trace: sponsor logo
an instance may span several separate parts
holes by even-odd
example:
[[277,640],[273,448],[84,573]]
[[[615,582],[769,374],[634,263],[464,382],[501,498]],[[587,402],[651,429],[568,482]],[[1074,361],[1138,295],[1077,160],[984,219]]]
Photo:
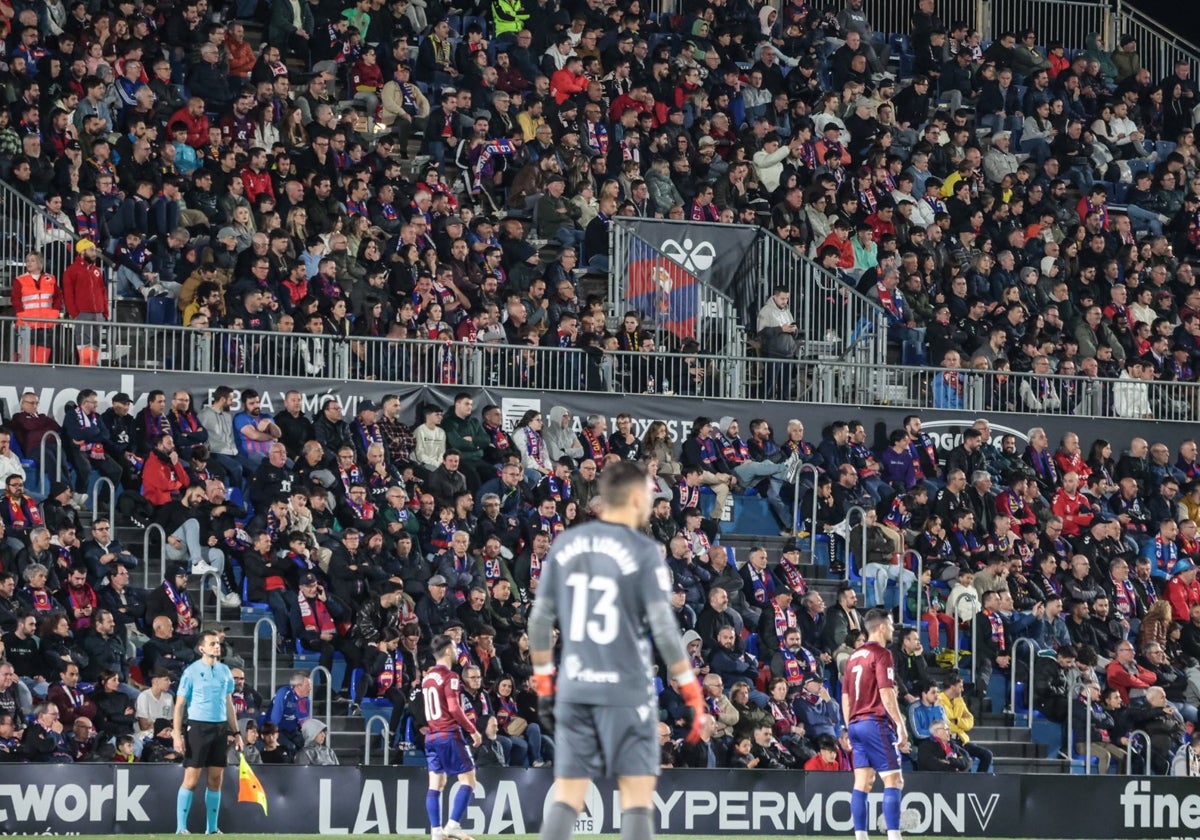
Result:
[[[605,810],[604,801],[600,791],[593,782],[585,795],[584,806],[575,823],[574,831],[576,835],[594,835],[602,833],[605,829]],[[543,807],[543,824],[554,801],[554,796],[556,789],[556,784],[551,786],[546,795]],[[619,807],[614,803],[614,816],[619,821],[620,811]],[[619,830],[619,824],[609,830]]]
[[1154,793],[1150,780],[1128,781],[1119,799],[1124,827],[1128,829],[1200,829],[1200,794],[1193,794],[1181,797],[1174,794]]
[[564,676],[569,681],[596,684],[618,684],[621,676],[615,672],[607,671],[599,671],[585,667],[577,655],[569,655],[564,662]]
[[0,784],[0,823],[14,822],[21,824],[35,822],[44,824],[51,817],[64,823],[97,822],[114,819],[118,822],[149,822],[150,818],[141,802],[150,790],[150,785],[131,785],[129,771],[117,770],[114,784]]
[[[962,431],[972,427],[974,420],[931,420],[922,422],[922,431],[930,435],[941,452],[947,452],[962,443]],[[1015,436],[1019,445],[1028,444],[1027,429],[1021,430],[1002,424],[989,422],[991,444],[998,447],[1001,439],[1004,435],[1011,434]]]
[[501,401],[502,421],[502,426],[506,431],[511,432],[527,411],[532,410],[542,412],[541,400],[536,398],[525,398],[503,397]]
[[713,245],[706,241],[695,243],[689,238],[685,238],[682,243],[674,239],[668,239],[664,240],[659,250],[668,258],[681,266],[686,270],[693,273],[706,271],[711,268],[716,259],[716,251]]

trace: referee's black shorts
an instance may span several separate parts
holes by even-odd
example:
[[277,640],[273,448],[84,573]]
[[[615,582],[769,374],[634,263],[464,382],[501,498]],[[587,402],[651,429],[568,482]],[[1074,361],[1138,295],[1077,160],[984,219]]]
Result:
[[194,768],[227,767],[229,727],[228,721],[216,722],[188,721],[186,725],[184,766]]

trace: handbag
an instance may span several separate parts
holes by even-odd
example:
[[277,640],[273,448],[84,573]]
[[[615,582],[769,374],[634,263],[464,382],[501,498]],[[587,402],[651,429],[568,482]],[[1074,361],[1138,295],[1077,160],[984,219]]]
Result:
[[505,734],[511,737],[519,737],[524,734],[527,729],[529,724],[528,720],[520,716],[513,716],[509,721],[505,729]]

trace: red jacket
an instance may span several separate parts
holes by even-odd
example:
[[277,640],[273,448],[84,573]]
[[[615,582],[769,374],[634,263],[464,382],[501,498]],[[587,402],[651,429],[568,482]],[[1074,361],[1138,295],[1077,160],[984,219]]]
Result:
[[[231,35],[227,33],[224,44],[227,50],[230,76],[237,78],[244,78],[249,76],[257,60],[252,46],[246,40],[238,41]],[[191,144],[189,135],[189,145]]]
[[256,174],[252,169],[246,167],[240,172],[245,188],[245,197],[253,205],[259,195],[266,194],[275,199],[271,174],[265,170]]
[[554,72],[550,79],[550,90],[557,104],[561,106],[567,99],[577,94],[586,92],[590,80],[582,74],[575,74],[563,68]]
[[1092,471],[1081,454],[1077,453],[1073,456],[1069,456],[1060,449],[1054,454],[1054,460],[1058,468],[1060,477],[1069,472],[1074,472],[1080,477],[1080,487],[1086,486],[1086,482]]
[[826,246],[832,246],[838,249],[841,255],[838,264],[840,268],[848,270],[853,268],[855,264],[853,242],[849,239],[843,240],[838,237],[836,233],[831,232],[817,249],[818,255]]
[[1190,608],[1200,603],[1200,579],[1193,580],[1191,584],[1185,583],[1180,575],[1172,576],[1166,586],[1164,595],[1172,607],[1172,620],[1187,623],[1190,619]]
[[183,490],[189,486],[190,481],[181,459],[173,466],[169,460],[164,460],[155,450],[146,458],[142,476],[143,480],[142,495],[155,507],[166,505],[179,496]]
[[63,274],[63,281],[66,310],[69,318],[75,319],[82,313],[100,314],[105,320],[109,317],[108,298],[105,281],[98,264],[89,262],[79,255]]
[[354,92],[379,92],[383,86],[384,82],[382,72],[378,64],[369,65],[360,59],[355,63],[352,73],[351,84]]
[[1063,519],[1063,535],[1067,537],[1074,537],[1090,526],[1094,517],[1089,502],[1083,494],[1077,491],[1073,498],[1060,488],[1054,496],[1052,503],[1052,512]]
[[206,114],[202,113],[199,117],[193,117],[186,106],[177,110],[168,120],[167,125],[169,130],[170,125],[176,122],[184,122],[188,127],[187,144],[200,151],[208,142],[209,120]]
[[1124,702],[1129,703],[1129,689],[1144,689],[1153,685],[1156,681],[1156,675],[1147,669],[1134,663],[1136,674],[1130,673],[1116,660],[1111,660],[1106,669],[1106,680],[1109,687],[1117,688]]

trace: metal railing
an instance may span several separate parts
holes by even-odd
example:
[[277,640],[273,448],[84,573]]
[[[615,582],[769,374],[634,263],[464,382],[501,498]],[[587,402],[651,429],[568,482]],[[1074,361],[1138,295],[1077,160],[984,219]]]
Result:
[[[1156,84],[1173,73],[1176,61],[1186,61],[1191,69],[1190,79],[1194,81],[1200,71],[1200,47],[1188,41],[1122,0],[1117,0],[1116,26],[1118,38],[1128,34],[1136,39],[1143,67],[1149,70],[1152,83]],[[1174,136],[1165,138],[1174,142]]]
[[1018,638],[1011,647],[1012,667],[1010,671],[1010,701],[1009,706],[1015,715],[1017,711],[1016,697],[1018,680],[1016,678],[1019,659],[1019,651],[1023,646],[1029,649],[1029,672],[1025,695],[1026,704],[1027,727],[1031,732],[1033,728],[1034,700],[1033,693],[1034,689],[1035,667],[1038,650],[1034,641],[1029,638]]
[[899,579],[897,584],[899,592],[899,607],[900,623],[904,625],[905,617],[905,610],[906,594],[903,590],[903,572],[905,561],[910,555],[916,558],[915,611],[914,621],[918,630],[918,639],[922,617],[922,601],[923,553],[914,549],[908,549],[901,554]]
[[993,39],[1005,31],[1019,33],[1028,28],[1037,33],[1037,43],[1043,47],[1051,41],[1061,41],[1069,51],[1091,47],[1083,42],[1087,33],[1098,32],[1108,43],[1110,28],[1110,10],[1107,4],[1095,2],[1046,2],[1042,0],[988,0],[990,14],[987,20],[990,29],[985,30],[985,37]]
[[215,620],[219,626],[222,620],[222,598],[220,593],[221,587],[221,578],[219,573],[215,572],[207,572],[201,575],[199,597],[199,615],[202,621],[205,608],[206,598],[206,593],[209,588],[208,583],[215,583],[214,601],[215,599]]
[[276,689],[278,646],[278,630],[274,621],[269,617],[263,617],[256,622],[253,629],[252,653],[253,683],[256,690],[261,690],[261,684],[259,680],[259,674],[260,628],[265,624],[270,630],[270,689],[272,696]]
[[317,684],[317,677],[323,675],[325,682],[325,710],[326,742],[328,746],[332,738],[332,708],[333,704],[332,675],[329,669],[319,665],[312,668],[310,672],[310,680],[314,690]]
[[799,465],[792,480],[793,492],[792,530],[800,531],[799,522],[799,510],[801,495],[800,490],[804,473],[811,472],[813,477],[813,497],[809,522],[810,544],[810,563],[815,564],[816,560],[816,544],[818,535],[815,529],[818,506],[818,500],[816,490],[821,474],[819,468],[812,464],[804,463]]
[[49,487],[46,481],[46,465],[47,441],[53,441],[54,446],[57,451],[55,461],[55,482],[61,482],[64,466],[63,462],[66,454],[61,436],[58,432],[50,430],[44,433],[39,445],[39,460],[37,465],[40,490],[48,493]]
[[[795,402],[864,407],[958,410],[994,414],[1058,414],[1078,417],[1189,422],[1200,419],[1200,383],[1094,378],[978,370],[896,366],[829,359],[766,359],[751,356],[607,351],[595,356],[574,348],[379,338],[352,339],[318,336],[124,324],[106,324],[110,345],[122,348],[117,368],[158,372],[189,371],[235,375],[276,375],[296,378],[347,379],[327,365],[310,366],[313,359],[329,358],[348,347],[351,380],[538,390],[654,394],[739,400],[767,400],[771,376],[781,376],[796,386]],[[0,358],[14,347],[3,342],[16,336],[14,319],[0,318]],[[200,363],[187,350],[196,339],[211,342],[214,351]],[[55,329],[96,328],[91,322],[60,322]],[[253,353],[231,354],[214,350],[233,345]]]
[[[1126,775],[1133,775],[1134,744],[1140,739],[1144,746],[1144,775],[1149,776],[1153,775],[1153,770],[1150,753],[1152,748],[1150,737],[1144,729],[1132,730],[1128,736],[1128,742],[1126,746]],[[1180,749],[1190,749],[1189,744],[1184,744]]]
[[105,476],[100,476],[92,486],[91,507],[91,514],[93,524],[99,517],[101,488],[108,487],[108,508],[107,517],[110,523],[115,522],[117,489],[113,482]]
[[[862,604],[867,605],[867,588],[868,580],[865,571],[867,560],[868,532],[866,522],[866,510],[857,504],[847,510],[844,521],[847,528],[845,574],[848,582],[852,566],[850,554],[853,531],[852,521],[857,513],[858,523],[861,527],[860,549],[858,558],[859,574],[862,585]],[[816,495],[816,488],[814,488],[814,498]]]
[[758,332],[757,315],[769,299],[774,288],[781,286],[788,289],[796,320],[798,352],[801,359],[834,360],[854,359],[869,365],[885,364],[887,356],[887,316],[879,303],[859,293],[772,233],[765,231],[739,267],[734,286],[738,291],[743,310],[746,314],[748,331]]
[[612,253],[608,300],[615,317],[620,318],[626,310],[635,309],[655,324],[657,345],[663,347],[669,334],[679,338],[694,338],[708,353],[745,355],[745,328],[739,322],[738,311],[734,299],[705,282],[698,281],[694,273],[637,234],[637,219],[617,219],[610,228]]
[[[959,668],[961,664],[961,644],[962,634],[958,614],[958,604],[956,601],[954,615],[955,623],[954,637],[955,669]],[[971,684],[974,685],[975,679],[975,623],[973,614],[971,621],[970,649],[969,653],[972,659],[971,678]],[[978,599],[972,590],[961,596],[960,601],[963,597],[973,602],[978,609]]]
[[370,766],[371,746],[371,740],[375,721],[380,723],[379,734],[383,736],[383,766],[390,766],[390,755],[391,733],[388,720],[380,716],[366,717],[364,728],[364,745],[362,762],[364,766]]
[[143,588],[150,589],[151,545],[151,537],[156,531],[159,535],[161,552],[160,556],[160,582],[165,579],[167,567],[167,535],[164,528],[159,523],[152,523],[144,530],[142,559],[143,565]]

